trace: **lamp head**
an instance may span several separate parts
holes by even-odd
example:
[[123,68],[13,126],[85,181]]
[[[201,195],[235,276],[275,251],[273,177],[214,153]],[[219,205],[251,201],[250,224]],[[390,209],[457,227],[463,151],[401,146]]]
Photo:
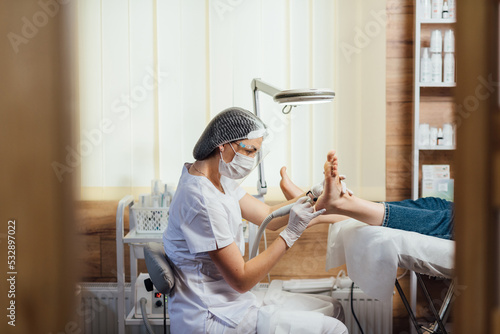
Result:
[[292,105],[307,104],[324,103],[333,101],[335,94],[332,90],[326,89],[294,89],[292,90],[284,90],[279,92],[273,96],[275,102],[281,104]]

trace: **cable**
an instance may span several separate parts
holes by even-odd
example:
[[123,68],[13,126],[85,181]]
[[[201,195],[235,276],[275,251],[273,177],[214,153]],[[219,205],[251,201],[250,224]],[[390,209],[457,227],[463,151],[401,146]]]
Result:
[[146,308],[147,299],[143,297],[140,300],[140,306],[144,324],[145,324],[146,329],[149,334],[154,334],[154,332],[152,328],[147,315]]
[[353,297],[354,281],[351,286],[351,311],[356,322],[361,332],[361,334],[364,334],[364,332],[355,314],[353,304]]
[[263,222],[261,224],[258,230],[253,244],[254,246],[251,251],[249,255],[249,260],[255,257],[258,249],[258,246],[260,242],[262,235],[266,227],[272,219],[283,216],[288,215],[292,207],[295,203],[291,203],[291,204],[281,207],[273,212],[265,218]]
[[409,269],[405,269],[405,270],[401,275],[397,277],[397,280],[399,280],[405,276],[407,274],[408,270]]

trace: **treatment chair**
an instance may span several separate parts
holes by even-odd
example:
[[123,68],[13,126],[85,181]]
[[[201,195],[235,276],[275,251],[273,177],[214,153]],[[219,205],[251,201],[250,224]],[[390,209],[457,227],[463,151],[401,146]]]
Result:
[[[456,286],[453,280],[453,270],[455,243],[451,240],[447,240],[412,232],[378,226],[371,226],[353,219],[347,220],[330,225],[327,251],[326,270],[346,264],[349,276],[365,293],[379,300],[387,300],[393,295],[395,282],[397,290],[410,316],[411,321],[418,333],[446,333],[445,324],[454,295]],[[418,283],[423,292],[429,304],[429,308],[435,318],[433,323],[427,328],[419,324],[413,311],[396,277],[398,268],[404,268],[415,272]],[[421,276],[421,274],[439,278],[452,279],[439,312],[435,309],[434,305]]]
[[[144,248],[144,256],[148,272],[151,280],[156,289],[165,296],[168,296],[172,294],[175,286],[175,281],[174,272],[171,266],[170,261],[165,253],[162,243],[154,242],[149,242]],[[166,301],[164,298],[164,331],[166,334]]]

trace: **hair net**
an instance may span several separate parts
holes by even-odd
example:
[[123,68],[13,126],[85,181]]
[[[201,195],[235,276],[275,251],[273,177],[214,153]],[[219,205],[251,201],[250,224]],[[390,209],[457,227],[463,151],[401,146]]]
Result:
[[242,139],[265,137],[266,133],[266,127],[260,119],[252,113],[242,108],[233,107],[224,110],[214,117],[207,126],[193,149],[193,155],[196,160],[202,160],[209,156],[214,149],[220,145]]

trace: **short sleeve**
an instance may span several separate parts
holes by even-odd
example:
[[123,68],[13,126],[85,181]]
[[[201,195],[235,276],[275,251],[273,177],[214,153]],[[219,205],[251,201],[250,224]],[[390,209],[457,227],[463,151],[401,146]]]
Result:
[[228,224],[228,217],[224,209],[217,203],[208,202],[205,207],[201,208],[195,216],[189,221],[182,224],[181,229],[191,254],[211,251],[225,247],[232,243],[234,240]]

